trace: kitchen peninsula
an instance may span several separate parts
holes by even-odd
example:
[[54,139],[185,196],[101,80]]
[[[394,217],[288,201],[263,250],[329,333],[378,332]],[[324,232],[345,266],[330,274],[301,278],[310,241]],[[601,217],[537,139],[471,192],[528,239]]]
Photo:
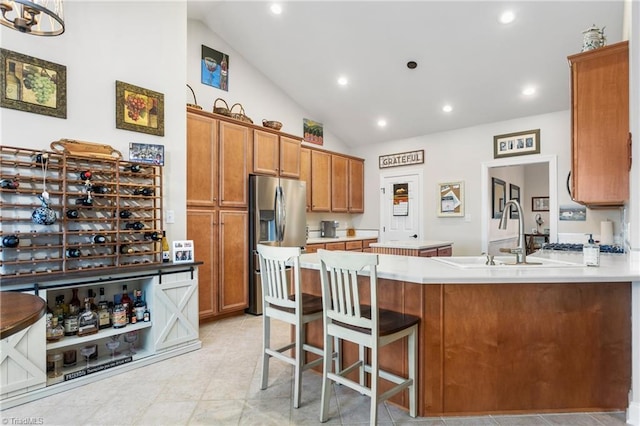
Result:
[[[600,267],[582,267],[582,255],[575,253],[538,253],[527,258],[546,264],[519,266],[499,264],[501,260],[510,260],[514,256],[496,258],[496,266],[486,266],[483,258],[461,257],[427,258],[379,254],[378,293],[382,306],[421,317],[419,336],[419,391],[418,412],[420,416],[448,416],[480,414],[626,410],[631,382],[631,281],[640,279],[640,265],[630,262],[627,255],[602,255]],[[316,254],[306,254],[301,257],[303,291],[320,295],[319,262]],[[398,344],[381,353],[381,365],[403,373],[407,366],[396,364],[405,346]],[[348,365],[355,356],[356,348],[346,345],[343,349],[344,365]],[[322,331],[320,326],[308,330],[311,341],[321,341]],[[392,401],[402,406],[408,407],[407,395],[399,394]]]

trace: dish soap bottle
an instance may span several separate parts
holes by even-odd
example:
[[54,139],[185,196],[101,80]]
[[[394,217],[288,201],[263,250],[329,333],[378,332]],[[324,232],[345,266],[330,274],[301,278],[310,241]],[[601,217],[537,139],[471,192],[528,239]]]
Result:
[[600,249],[599,245],[595,243],[593,239],[592,234],[585,234],[589,236],[588,244],[584,244],[583,251],[584,262],[586,266],[599,266],[599,261]]

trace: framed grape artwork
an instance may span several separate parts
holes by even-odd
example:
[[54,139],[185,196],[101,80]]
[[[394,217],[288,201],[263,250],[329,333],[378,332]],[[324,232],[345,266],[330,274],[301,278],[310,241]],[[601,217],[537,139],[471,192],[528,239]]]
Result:
[[65,66],[4,49],[0,49],[0,106],[7,108],[67,119],[66,70]]
[[116,128],[145,133],[160,136],[164,136],[164,94],[156,92],[116,80]]

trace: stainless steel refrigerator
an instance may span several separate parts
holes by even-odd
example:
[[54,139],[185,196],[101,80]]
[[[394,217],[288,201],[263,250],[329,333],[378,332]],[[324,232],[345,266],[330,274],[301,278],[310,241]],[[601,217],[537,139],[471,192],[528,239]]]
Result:
[[249,280],[249,307],[246,312],[258,315],[262,314],[262,295],[259,260],[256,250],[257,244],[284,246],[297,246],[303,248],[306,244],[306,182],[297,180],[262,176],[250,175],[249,180],[249,194],[250,198],[249,211],[249,265],[250,269]]

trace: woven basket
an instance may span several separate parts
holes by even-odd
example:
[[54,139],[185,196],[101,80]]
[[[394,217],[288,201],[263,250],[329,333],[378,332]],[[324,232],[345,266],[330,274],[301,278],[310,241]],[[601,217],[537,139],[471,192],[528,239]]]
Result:
[[188,107],[195,108],[201,110],[202,110],[202,107],[197,104],[197,100],[195,94],[195,93],[192,88],[189,84],[186,84],[187,88],[188,87],[192,94],[194,99],[194,104],[188,103],[187,104]]
[[[214,113],[222,115],[231,117],[232,115],[228,105],[225,100],[221,98],[217,98],[214,102],[213,111]],[[224,105],[224,107],[218,107],[217,105],[218,101],[221,101]]]
[[264,119],[263,118],[262,124],[263,122],[263,126],[269,128],[277,130],[280,130],[282,127],[282,123],[278,121],[271,121]]
[[[252,119],[247,116],[246,115],[244,109],[240,103],[233,104],[230,110],[231,112],[231,118],[252,124],[253,123]],[[241,112],[234,112],[234,108],[239,105],[239,111]]]

